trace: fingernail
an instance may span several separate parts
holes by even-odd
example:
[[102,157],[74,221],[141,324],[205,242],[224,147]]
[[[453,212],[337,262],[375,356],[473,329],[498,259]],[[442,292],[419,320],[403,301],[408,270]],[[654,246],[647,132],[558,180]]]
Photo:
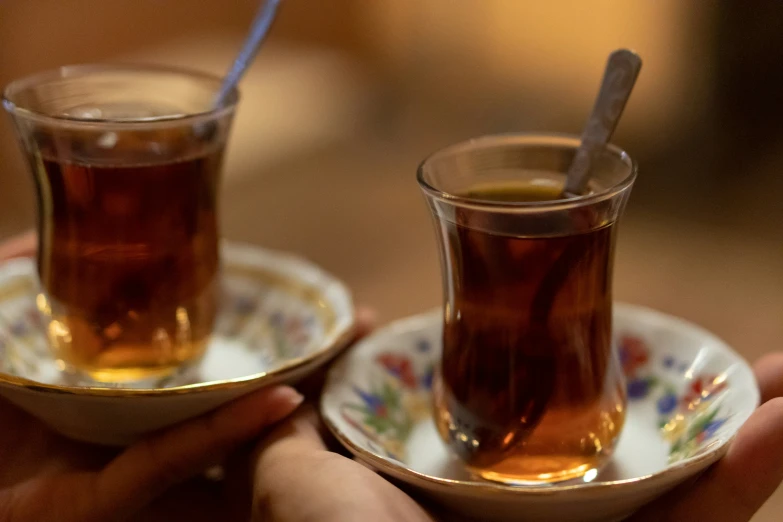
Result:
[[304,400],[304,396],[292,387],[283,385],[277,388],[274,393],[279,400],[287,402],[293,407],[298,407]]

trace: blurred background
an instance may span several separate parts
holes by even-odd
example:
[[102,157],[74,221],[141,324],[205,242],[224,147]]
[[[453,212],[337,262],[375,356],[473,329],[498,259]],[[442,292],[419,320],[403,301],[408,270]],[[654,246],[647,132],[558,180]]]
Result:
[[[616,266],[615,297],[683,316],[716,332],[750,359],[783,347],[783,2],[722,1],[526,0],[285,0],[271,36],[242,84],[243,96],[228,152],[222,196],[222,225],[225,237],[301,253],[349,282],[359,302],[375,305],[384,322],[440,303],[440,279],[432,227],[414,178],[418,161],[437,148],[481,134],[540,130],[579,133],[593,102],[607,55],[617,47],[631,47],[645,59],[642,73],[614,140],[639,161],[640,175],[621,228]],[[188,66],[219,74],[225,73],[259,4],[256,0],[35,0],[4,0],[0,5],[0,82],[64,64],[101,61],[139,61]],[[0,122],[0,239],[34,225],[32,184],[6,117]],[[754,521],[779,521],[783,490]]]

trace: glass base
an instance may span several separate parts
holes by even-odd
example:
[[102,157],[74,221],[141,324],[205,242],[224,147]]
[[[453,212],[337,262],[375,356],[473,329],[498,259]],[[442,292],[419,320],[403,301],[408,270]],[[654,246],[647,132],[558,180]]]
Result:
[[[553,459],[546,457],[524,457],[524,466],[519,466],[519,471],[515,470],[515,461],[505,462],[492,470],[473,468],[469,468],[472,473],[485,480],[518,486],[530,486],[554,484],[582,478],[584,482],[590,482],[597,476],[598,470],[594,462],[580,464],[576,461],[569,464],[560,462],[564,467],[557,467]],[[560,469],[562,471],[544,471],[544,470]]]
[[57,363],[66,382],[75,386],[87,386],[135,388],[145,388],[149,389],[175,385],[173,381],[184,382],[191,381],[202,358],[199,357],[193,360],[178,364],[159,366],[144,366],[113,368],[89,368],[77,367],[60,359]]
[[106,369],[87,371],[82,372],[97,382],[110,383],[122,383],[144,381],[154,380],[156,381],[169,376],[180,370],[181,366],[165,366],[152,368],[140,367],[134,368]]

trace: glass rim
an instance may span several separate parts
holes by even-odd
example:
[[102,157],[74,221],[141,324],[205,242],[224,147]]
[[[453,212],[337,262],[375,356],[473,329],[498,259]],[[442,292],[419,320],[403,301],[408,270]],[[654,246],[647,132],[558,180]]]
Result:
[[62,127],[123,128],[154,127],[178,125],[185,123],[194,124],[200,121],[218,119],[234,111],[240,97],[239,91],[236,86],[230,90],[225,102],[221,106],[202,111],[173,115],[124,119],[114,118],[81,118],[72,116],[51,114],[19,105],[13,101],[13,95],[25,89],[47,81],[71,77],[87,77],[94,73],[111,71],[177,75],[195,80],[214,82],[216,96],[222,82],[222,78],[213,74],[184,67],[155,64],[122,62],[103,62],[66,65],[36,73],[13,80],[3,88],[2,99],[3,108],[10,114],[40,123],[46,123]]
[[613,144],[607,144],[606,150],[628,166],[629,172],[622,180],[600,191],[565,199],[538,201],[502,201],[481,199],[456,195],[438,188],[425,179],[427,166],[435,159],[478,148],[507,145],[530,146],[562,145],[577,149],[582,141],[580,136],[565,133],[527,132],[514,132],[508,133],[486,135],[470,139],[450,145],[436,151],[425,158],[417,167],[417,182],[427,196],[452,205],[481,210],[490,210],[516,212],[533,212],[567,210],[592,205],[615,197],[632,186],[637,176],[637,164],[624,150]]

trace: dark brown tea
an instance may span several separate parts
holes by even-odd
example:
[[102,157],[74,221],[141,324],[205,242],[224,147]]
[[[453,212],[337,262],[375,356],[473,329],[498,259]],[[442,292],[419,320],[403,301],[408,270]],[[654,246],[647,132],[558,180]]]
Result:
[[215,149],[182,159],[173,158],[156,163],[135,162],[126,155],[122,164],[100,161],[90,164],[44,158],[36,170],[42,235],[38,266],[43,292],[38,305],[50,317],[49,336],[58,358],[99,380],[124,381],[168,373],[185,362],[198,358],[203,352],[214,321],[217,294],[218,250],[216,199],[221,151]]
[[[465,207],[456,208],[454,218],[437,220],[444,254],[446,305],[443,339],[444,348],[440,377],[436,385],[436,422],[442,438],[478,473],[488,479],[507,481],[554,481],[575,477],[600,466],[612,452],[625,416],[625,395],[617,363],[612,354],[612,318],[611,285],[614,228],[612,222],[601,222],[584,208],[556,218],[570,220],[563,228],[568,234],[538,235],[530,217],[525,217],[529,234],[515,235],[517,215],[500,213],[492,214]],[[507,184],[477,188],[463,195],[473,200],[524,202],[558,200],[560,186]]]

